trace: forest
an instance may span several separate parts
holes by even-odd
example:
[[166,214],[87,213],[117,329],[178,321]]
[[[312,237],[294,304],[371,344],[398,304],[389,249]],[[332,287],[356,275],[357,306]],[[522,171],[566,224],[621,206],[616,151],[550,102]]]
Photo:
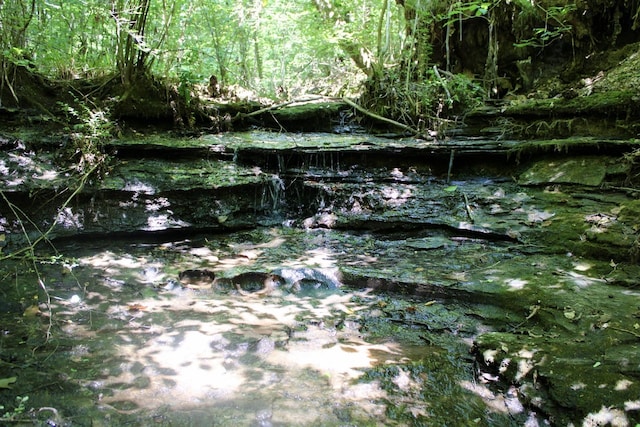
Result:
[[50,426],[225,426],[466,425],[493,426],[640,426],[640,108],[640,0],[222,0],[203,2],[171,0],[0,0],[0,424]]
[[578,80],[607,60],[600,57],[601,53],[616,50],[637,41],[638,10],[635,2],[610,3],[594,0],[582,2],[478,1],[363,1],[359,2],[305,1],[286,2],[270,1],[215,2],[199,4],[177,1],[44,2],[36,1],[4,1],[0,10],[2,84],[0,90],[3,108],[35,106],[53,114],[60,110],[38,98],[48,92],[62,96],[64,102],[99,100],[114,118],[128,116],[152,117],[186,115],[182,119],[194,121],[207,119],[197,114],[199,97],[207,93],[243,99],[291,99],[306,94],[333,96],[361,96],[364,108],[419,129],[439,115],[458,114],[486,100],[518,94],[530,94],[547,82],[547,97],[556,95],[555,91],[577,91]]

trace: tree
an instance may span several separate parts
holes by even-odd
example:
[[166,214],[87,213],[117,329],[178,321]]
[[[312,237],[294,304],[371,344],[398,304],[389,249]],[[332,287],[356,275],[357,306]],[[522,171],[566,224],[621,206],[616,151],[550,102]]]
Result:
[[[373,55],[370,50],[366,45],[356,42],[353,37],[339,37],[339,45],[343,51],[347,54],[360,70],[369,76],[373,74]],[[343,33],[340,35],[345,35],[348,23],[352,20],[351,11],[342,8],[336,3],[329,0],[312,0],[315,6],[325,21],[332,23],[336,31]]]
[[9,0],[0,2],[0,92],[0,107],[2,104],[2,94],[8,89],[17,104],[19,102],[18,96],[14,90],[15,66],[31,66],[32,64],[29,56],[27,40],[27,31],[31,23],[36,10],[36,0],[27,1],[25,0]]
[[148,60],[151,49],[145,37],[145,31],[147,27],[147,23],[150,5],[150,0],[113,0],[111,6],[111,16],[115,22],[116,26],[116,36],[117,40],[116,49],[116,59],[117,69],[125,86],[130,86],[137,76],[146,74],[148,70]]

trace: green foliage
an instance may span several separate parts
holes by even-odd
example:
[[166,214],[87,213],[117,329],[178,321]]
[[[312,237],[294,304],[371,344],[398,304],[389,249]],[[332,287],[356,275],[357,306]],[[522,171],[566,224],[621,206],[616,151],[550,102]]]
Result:
[[494,9],[499,7],[503,8],[510,4],[514,7],[513,20],[517,31],[524,33],[517,36],[519,40],[514,46],[519,47],[543,47],[547,45],[553,40],[572,31],[569,21],[570,14],[576,11],[576,4],[569,4],[545,8],[538,3],[527,0],[516,0],[512,3],[504,0],[478,0],[462,1],[458,0],[447,5],[447,1],[440,3],[439,9],[444,11],[438,14],[437,20],[445,26],[458,24],[462,32],[461,23],[469,19],[479,18],[490,19],[490,12]]
[[195,85],[199,80],[197,76],[189,69],[183,67],[180,72],[179,75],[178,93],[184,101],[186,105],[190,104],[192,97],[192,92]]
[[401,8],[395,7],[390,0],[358,0],[347,6],[336,5],[342,12],[340,23],[320,19],[318,9],[309,0],[254,0],[210,2],[191,2],[184,0],[116,0],[109,2],[98,0],[36,0],[31,11],[31,0],[14,0],[0,4],[0,51],[13,63],[33,61],[46,75],[64,78],[94,77],[118,71],[125,84],[135,80],[134,74],[150,72],[175,81],[186,97],[188,85],[206,84],[210,75],[215,75],[223,86],[241,85],[260,94],[272,95],[285,91],[293,96],[308,92],[334,94],[355,86],[357,71],[344,47],[344,40],[353,40],[353,50],[365,53],[368,61],[380,62],[372,57],[378,43],[385,46],[379,53],[388,61],[397,61],[403,27]]
[[452,4],[444,15],[439,19],[444,21],[444,26],[458,23],[461,19],[464,20],[471,18],[483,17],[487,15],[489,11],[489,9],[493,7],[495,3],[498,3],[502,0],[496,0],[488,2],[486,1],[472,0],[474,1],[464,2],[458,1]]
[[[348,2],[337,0],[254,0],[203,2],[180,0],[34,0],[13,0],[0,3],[0,49],[3,68],[6,63],[28,66],[34,64],[47,75],[65,78],[91,77],[118,71],[125,85],[132,85],[140,75],[154,74],[173,83],[188,106],[193,94],[206,85],[212,74],[231,95],[238,86],[248,89],[255,95],[292,97],[306,93],[337,95],[353,94],[364,77],[370,78],[368,106],[386,116],[421,127],[428,126],[428,121],[445,113],[456,112],[466,103],[474,104],[479,98],[476,86],[461,77],[447,75],[435,76],[431,68],[431,46],[434,26],[443,26],[463,38],[465,21],[479,19],[494,24],[496,11],[511,8],[517,47],[541,48],[571,32],[570,18],[577,8],[575,4],[544,7],[526,0],[447,0],[436,2],[424,0],[355,0]],[[489,43],[485,80],[489,86],[495,86],[498,75],[497,27]]]
[[[542,18],[543,27],[534,27],[531,29],[532,33],[531,37],[519,41],[513,45],[517,47],[530,47],[543,48],[548,45],[554,40],[559,38],[566,34],[571,34],[572,30],[572,26],[568,23],[569,15],[577,10],[575,3],[562,6],[553,6],[545,9],[538,5],[535,11],[544,15]],[[524,10],[529,10],[534,7],[529,2],[519,2],[518,4],[522,6]]]
[[[0,421],[4,421],[9,422],[18,421],[23,414],[25,413],[26,409],[26,404],[29,399],[29,396],[16,396],[15,401],[16,399],[16,404],[14,408],[6,412],[0,417]],[[5,410],[6,408],[4,406],[0,405],[0,410]]]
[[63,160],[72,162],[74,170],[82,174],[92,174],[103,175],[106,171],[108,156],[104,151],[104,145],[115,133],[116,127],[109,117],[108,111],[91,107],[83,102],[78,101],[76,106],[61,104],[72,126],[69,130],[70,140],[61,152]]
[[16,47],[12,47],[8,49],[5,49],[2,53],[2,58],[8,63],[18,66],[24,67],[32,70],[35,66],[33,61],[28,57],[27,52],[23,49]]
[[430,68],[424,72],[424,77],[421,82],[407,81],[406,77],[397,69],[386,70],[380,75],[368,81],[363,96],[363,104],[370,110],[403,123],[409,124],[419,130],[430,129],[440,129],[443,124],[441,120],[446,115],[463,114],[483,102],[484,98],[484,90],[464,74],[453,74],[441,72],[436,73],[434,69]]

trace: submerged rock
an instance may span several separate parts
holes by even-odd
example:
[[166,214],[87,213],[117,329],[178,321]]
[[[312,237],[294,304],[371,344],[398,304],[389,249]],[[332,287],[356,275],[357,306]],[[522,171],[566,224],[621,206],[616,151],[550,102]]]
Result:
[[290,290],[295,292],[300,291],[318,289],[336,289],[342,287],[342,283],[340,279],[341,275],[339,269],[313,268],[304,267],[300,268],[278,268],[273,272],[282,278]]
[[223,280],[226,283],[231,283],[233,288],[243,295],[256,294],[269,294],[279,287],[284,282],[283,278],[275,274],[259,272],[245,272],[247,273],[242,273],[229,279],[221,279],[216,283],[219,287]]
[[182,286],[187,288],[196,289],[207,289],[211,288],[215,279],[215,273],[212,271],[204,269],[200,270],[194,270],[186,270],[179,273],[179,280]]

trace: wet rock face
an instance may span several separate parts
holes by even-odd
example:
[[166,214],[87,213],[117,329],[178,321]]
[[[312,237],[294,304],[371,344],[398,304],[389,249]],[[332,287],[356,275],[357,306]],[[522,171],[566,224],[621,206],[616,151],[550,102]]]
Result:
[[[49,238],[65,236],[227,230],[281,223],[312,228],[357,228],[366,229],[432,227],[447,227],[504,239],[522,238],[536,230],[517,223],[539,224],[552,218],[553,212],[537,207],[535,202],[522,197],[512,180],[516,176],[520,185],[533,186],[558,185],[600,185],[625,178],[613,156],[584,156],[591,143],[580,138],[576,143],[564,143],[566,152],[575,144],[581,152],[581,157],[565,154],[552,158],[542,151],[540,160],[529,153],[526,161],[512,153],[518,150],[518,142],[458,139],[441,143],[416,139],[397,140],[368,136],[317,134],[303,136],[258,133],[206,136],[196,140],[169,140],[151,138],[113,143],[113,151],[118,153],[108,175],[102,180],[88,183],[70,205],[60,206],[64,198],[55,194],[70,183],[52,157],[29,149],[36,142],[7,145],[8,150],[0,152],[0,160],[5,172],[0,174],[7,200],[29,214],[29,221],[12,209],[3,209],[2,227],[6,232],[4,241],[20,241],[22,237],[21,222],[28,232],[38,233],[30,224],[49,231]],[[610,147],[620,153],[621,144],[595,143],[592,148],[597,151]],[[500,220],[508,215],[521,217],[512,222]]]
[[273,271],[277,276],[281,278],[289,289],[295,291],[325,289],[337,289],[343,286],[341,279],[341,272],[337,269],[307,268],[279,268]]

